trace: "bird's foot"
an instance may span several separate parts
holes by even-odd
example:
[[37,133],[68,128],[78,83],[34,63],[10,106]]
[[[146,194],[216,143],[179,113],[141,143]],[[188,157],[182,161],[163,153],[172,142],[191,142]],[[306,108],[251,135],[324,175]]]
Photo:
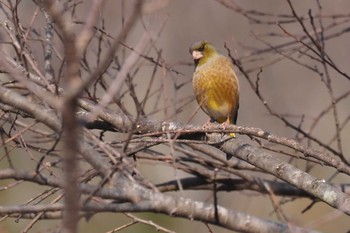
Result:
[[215,119],[211,118],[202,126],[204,130],[210,129],[216,122]]
[[[224,130],[226,130],[229,125],[232,125],[232,122],[231,124],[229,120],[228,120],[222,123],[222,125]],[[232,133],[228,133],[229,136],[235,138],[236,137],[235,133],[231,132]]]

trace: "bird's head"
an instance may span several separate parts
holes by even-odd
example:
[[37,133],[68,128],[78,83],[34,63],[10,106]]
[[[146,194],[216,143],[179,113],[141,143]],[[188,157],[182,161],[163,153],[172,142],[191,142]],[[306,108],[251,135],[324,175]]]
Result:
[[200,41],[193,44],[192,45],[189,50],[192,56],[196,66],[203,64],[208,61],[211,57],[217,54],[217,52],[215,48],[209,43],[206,41]]

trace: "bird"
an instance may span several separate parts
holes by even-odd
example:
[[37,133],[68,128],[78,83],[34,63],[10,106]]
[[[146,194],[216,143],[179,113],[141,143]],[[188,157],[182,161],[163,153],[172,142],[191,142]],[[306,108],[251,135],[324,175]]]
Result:
[[[197,101],[202,110],[210,117],[210,122],[216,122],[227,125],[232,124],[236,124],[237,120],[239,104],[239,83],[231,61],[229,58],[219,53],[212,44],[206,41],[194,42],[190,47],[189,52],[190,52],[194,61],[195,68],[192,80],[193,90]],[[229,137],[235,137],[235,133],[229,133]]]

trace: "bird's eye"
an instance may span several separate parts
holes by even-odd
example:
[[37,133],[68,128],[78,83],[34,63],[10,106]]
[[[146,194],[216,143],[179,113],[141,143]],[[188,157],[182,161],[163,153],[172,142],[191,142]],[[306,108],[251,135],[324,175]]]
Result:
[[202,51],[205,49],[205,44],[201,45],[201,47],[197,50]]

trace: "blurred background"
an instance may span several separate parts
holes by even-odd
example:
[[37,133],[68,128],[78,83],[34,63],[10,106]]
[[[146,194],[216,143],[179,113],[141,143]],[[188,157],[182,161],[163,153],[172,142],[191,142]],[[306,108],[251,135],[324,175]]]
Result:
[[[350,145],[350,127],[347,122],[350,115],[349,98],[346,94],[350,89],[350,81],[332,67],[325,68],[317,59],[306,54],[313,54],[311,50],[295,40],[305,37],[305,32],[298,21],[293,18],[291,9],[287,1],[221,0],[149,0],[144,7],[142,16],[130,33],[116,55],[121,65],[131,52],[130,48],[135,48],[145,33],[152,38],[152,42],[140,53],[159,61],[163,67],[158,67],[153,81],[151,82],[155,64],[141,57],[135,66],[133,80],[137,96],[142,99],[149,89],[151,94],[147,100],[145,107],[146,114],[150,119],[167,120],[196,125],[203,125],[209,118],[198,107],[192,92],[191,80],[194,69],[192,58],[188,50],[192,43],[201,40],[210,41],[223,54],[228,55],[229,51],[234,58],[239,60],[255,85],[258,81],[259,90],[265,101],[265,105],[257,96],[246,77],[236,68],[240,83],[240,106],[237,125],[257,127],[278,135],[296,139],[306,145],[322,151],[325,150],[314,142],[305,138],[267,110],[266,105],[275,113],[304,130],[322,142],[340,151],[338,142],[334,140],[336,133],[336,125],[333,112],[326,109],[340,96],[346,95],[342,100],[336,103],[338,120],[342,126],[340,134],[340,147],[343,154],[349,157]],[[335,67],[345,73],[350,75],[349,56],[350,47],[349,38],[350,18],[349,14],[350,2],[344,0],[292,1],[296,13],[303,18],[308,30],[314,33],[310,15],[314,16],[314,20],[318,30],[324,26],[325,51],[332,61]],[[289,197],[281,207],[291,223],[325,232],[346,232],[350,229],[349,217],[321,203],[317,203],[308,211],[301,213],[312,201],[308,199],[291,200]],[[266,219],[280,220],[275,214],[269,196],[244,191],[240,192],[219,193],[219,204],[227,208],[246,213]],[[128,0],[106,0],[101,13],[101,19],[98,26],[104,28],[106,35],[115,36],[122,28],[123,22],[131,13],[134,1]],[[131,221],[125,214],[105,213],[94,216],[80,223],[80,232],[107,232]],[[167,217],[159,214],[144,213],[135,215],[146,220],[151,220],[160,225],[176,232],[210,232],[205,224],[184,219]],[[36,191],[30,186],[21,185],[16,188],[0,191],[0,205],[23,203],[36,194],[42,192],[44,188],[38,186]],[[163,166],[150,163],[138,164],[143,175],[156,183],[164,182],[174,177],[175,172],[179,177],[187,175]],[[32,1],[22,1],[19,7],[19,18],[24,26],[29,27],[37,7]],[[75,16],[66,15],[72,17],[78,32],[82,27],[80,22],[85,22],[91,1],[77,2]],[[0,232],[20,232],[30,221],[21,219],[17,222],[11,218],[0,223]],[[212,192],[196,191],[186,191],[182,193],[174,193],[169,195],[183,195],[199,201],[213,202]],[[337,171],[321,166],[312,166],[307,172],[320,179],[328,180]],[[47,232],[59,227],[59,221],[51,220],[34,224],[32,232]],[[96,66],[96,58],[98,41],[95,37],[89,46],[86,56],[92,71]],[[121,102],[129,114],[136,115],[137,111],[131,95],[124,94]],[[155,228],[139,223],[118,232],[156,232]],[[40,44],[33,43],[32,51],[39,64],[44,55]],[[42,32],[45,22],[40,12],[35,21],[38,30]],[[340,183],[347,183],[349,178],[338,173],[331,182]],[[295,160],[291,162],[303,170],[308,170],[307,163]],[[30,159],[23,159],[19,153],[16,157],[25,170]],[[55,34],[57,54],[63,54],[63,47]],[[211,225],[212,232],[223,233],[228,231]],[[112,80],[116,75],[116,71],[111,70],[107,79]],[[102,55],[108,50],[108,41],[102,48]],[[83,69],[82,77],[89,75],[89,69]],[[4,46],[3,50],[11,55],[11,48]],[[237,135],[240,139],[250,141],[247,136]],[[0,181],[1,186],[9,185],[10,181]],[[4,14],[0,13],[2,24],[6,18]],[[170,148],[159,148],[164,154]],[[60,63],[58,61],[54,68],[58,71]],[[113,140],[115,135],[109,133],[109,139]],[[283,155],[274,153],[281,158],[290,158]],[[324,112],[314,127],[315,120]],[[331,80],[327,82],[326,71]],[[97,93],[103,93],[103,89],[98,89]],[[113,110],[115,106],[111,105],[109,109]],[[284,200],[280,196],[277,201]],[[6,165],[0,162],[0,167]],[[58,55],[54,59],[59,60]]]

